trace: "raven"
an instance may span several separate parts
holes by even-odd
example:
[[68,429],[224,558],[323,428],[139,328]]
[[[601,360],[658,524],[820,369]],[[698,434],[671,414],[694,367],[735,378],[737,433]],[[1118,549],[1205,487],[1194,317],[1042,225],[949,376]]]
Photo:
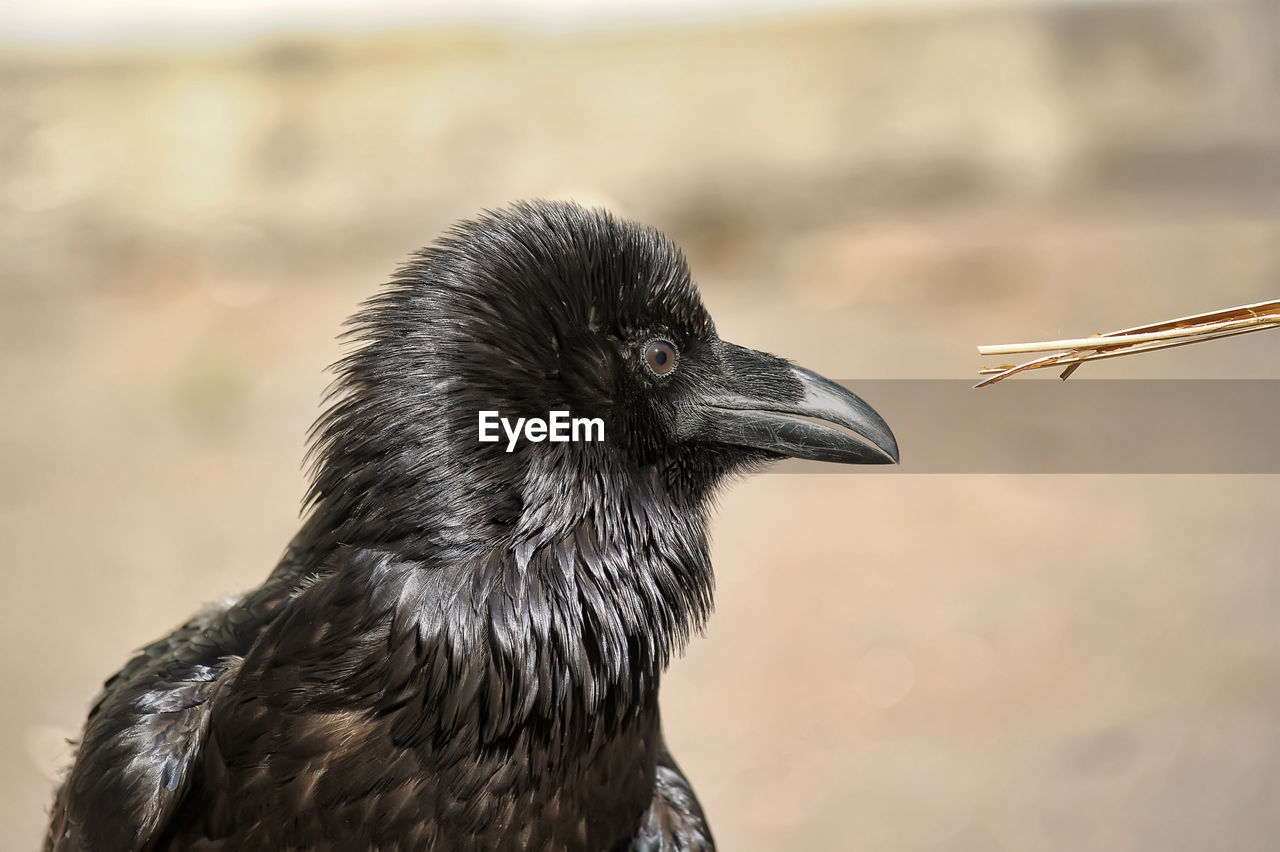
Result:
[[[706,533],[710,496],[727,477],[784,456],[855,464],[897,462],[897,444],[885,421],[860,398],[814,372],[719,339],[680,251],[659,231],[568,203],[526,202],[457,225],[434,245],[417,253],[351,320],[355,348],[339,363],[329,406],[313,428],[308,518],[267,581],[230,605],[208,609],[139,653],[107,682],[85,725],[78,753],[54,803],[46,850],[710,850],[714,844],[697,799],[663,742],[658,709],[659,677],[711,609],[713,580]],[[603,423],[603,433],[564,441],[528,424],[511,442],[480,441],[481,411],[530,424],[558,411]]]

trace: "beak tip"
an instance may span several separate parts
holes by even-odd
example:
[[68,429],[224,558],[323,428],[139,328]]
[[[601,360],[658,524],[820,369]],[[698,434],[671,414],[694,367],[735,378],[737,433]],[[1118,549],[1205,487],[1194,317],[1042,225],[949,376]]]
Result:
[[896,441],[890,433],[885,441],[876,440],[872,442],[872,446],[878,451],[879,455],[869,459],[864,463],[875,464],[900,464],[900,453]]
[[861,398],[842,386],[812,371],[797,366],[793,371],[805,389],[804,401],[814,413],[824,415],[832,422],[851,431],[877,452],[859,457],[858,463],[869,464],[900,464],[900,454],[896,437],[887,423],[879,413]]
[[900,453],[898,444],[895,437],[890,431],[887,436],[888,437],[887,446],[881,448],[886,454],[890,463],[895,464],[900,464]]

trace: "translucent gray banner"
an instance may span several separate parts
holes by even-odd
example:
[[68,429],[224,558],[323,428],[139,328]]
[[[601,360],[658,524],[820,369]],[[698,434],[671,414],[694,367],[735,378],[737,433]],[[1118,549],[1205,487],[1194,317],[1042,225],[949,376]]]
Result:
[[840,381],[878,410],[895,432],[901,452],[901,464],[859,467],[788,460],[770,467],[772,473],[998,474],[1280,474],[1280,380],[1073,380],[1039,379],[1011,380],[976,391],[967,380],[870,380]]

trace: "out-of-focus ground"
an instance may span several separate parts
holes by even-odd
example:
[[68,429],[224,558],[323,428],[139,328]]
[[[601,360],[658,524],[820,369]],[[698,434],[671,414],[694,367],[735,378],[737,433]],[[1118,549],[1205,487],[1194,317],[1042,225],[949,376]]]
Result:
[[[746,23],[557,35],[463,29],[344,39],[286,39],[194,52],[55,53],[11,45],[0,60],[0,557],[7,597],[0,622],[0,849],[36,845],[66,736],[74,735],[102,678],[204,601],[261,581],[297,525],[304,435],[317,410],[341,321],[405,256],[457,218],[524,196],[579,197],[662,227],[686,247],[722,334],[844,379],[973,376],[978,343],[1074,336],[1277,296],[1280,288],[1280,18],[1272,2],[830,14]],[[672,669],[663,692],[668,739],[699,792],[724,850],[1274,850],[1280,833],[1280,580],[1274,541],[1280,477],[848,475],[757,477],[726,492],[714,530],[719,606],[708,631]],[[1083,368],[1089,376],[1280,377],[1280,337],[1263,334]],[[965,430],[939,410],[938,429]]]

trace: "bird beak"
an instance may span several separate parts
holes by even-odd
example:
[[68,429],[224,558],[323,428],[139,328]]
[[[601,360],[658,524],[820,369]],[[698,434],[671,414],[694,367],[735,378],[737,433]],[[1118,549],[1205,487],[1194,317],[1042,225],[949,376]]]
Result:
[[697,440],[759,450],[785,457],[851,464],[883,464],[899,462],[899,452],[895,436],[881,416],[862,399],[836,383],[816,373],[767,354],[726,343],[718,343],[722,372],[696,403],[694,434]]

